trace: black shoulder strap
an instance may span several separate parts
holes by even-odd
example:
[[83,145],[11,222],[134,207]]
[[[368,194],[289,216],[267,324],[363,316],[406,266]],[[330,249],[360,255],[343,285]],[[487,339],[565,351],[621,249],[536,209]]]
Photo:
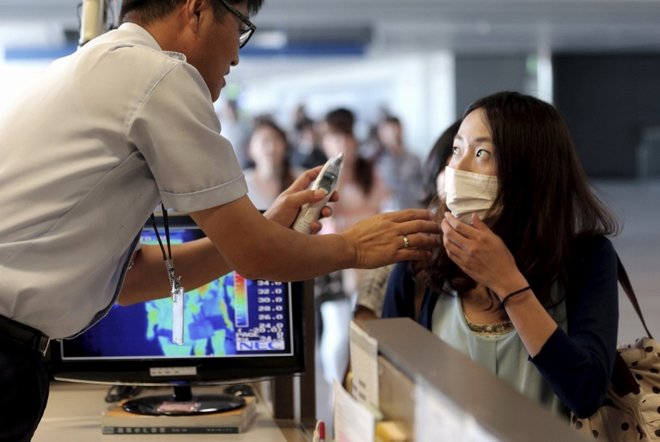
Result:
[[647,326],[639,304],[627,273],[617,253],[618,275],[618,279],[627,296],[634,308],[649,338],[653,338]]

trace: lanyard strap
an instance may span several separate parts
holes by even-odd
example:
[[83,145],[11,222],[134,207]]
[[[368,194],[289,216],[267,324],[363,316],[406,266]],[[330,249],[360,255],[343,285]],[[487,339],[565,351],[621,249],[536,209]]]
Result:
[[175,276],[171,250],[169,226],[167,211],[161,201],[162,212],[167,244],[167,254],[166,254],[156,223],[154,213],[151,214],[151,221],[162,252],[163,258],[166,265],[168,277],[171,289],[172,303],[172,342],[179,345],[183,345],[184,341],[184,303],[183,299],[184,291],[180,281],[181,278]]
[[152,225],[162,253],[164,261],[168,262],[167,261],[172,259],[170,240],[168,216],[163,204],[161,202],[161,206],[163,217],[163,223],[164,225],[169,257],[166,253],[156,224],[155,216],[152,212],[151,219]]
[[166,236],[167,250],[167,255],[156,224],[155,216],[152,212],[151,217],[152,225],[162,253],[164,262],[165,262],[167,269],[169,280],[173,290],[179,288],[179,278],[176,278],[174,272],[174,266],[172,257],[168,217],[168,214],[162,202],[161,206],[163,217],[163,222]]

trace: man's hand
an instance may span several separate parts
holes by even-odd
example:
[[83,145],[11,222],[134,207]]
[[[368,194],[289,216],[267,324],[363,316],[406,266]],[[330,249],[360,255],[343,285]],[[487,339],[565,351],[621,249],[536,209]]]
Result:
[[[310,185],[318,175],[322,167],[321,165],[304,172],[295,180],[293,184],[279,195],[268,210],[263,214],[268,219],[286,227],[291,227],[299,213],[301,207],[305,204],[317,202],[325,197],[325,192],[320,190],[314,191],[309,189]],[[310,224],[311,229],[311,233],[316,233],[321,230],[321,224],[318,220]],[[329,217],[333,212],[329,206],[325,206],[321,212],[321,217]],[[329,201],[333,202],[338,200],[338,192],[334,192]]]
[[440,228],[430,211],[423,209],[409,209],[401,211],[390,212],[372,216],[355,224],[339,235],[345,239],[354,248],[356,268],[373,268],[399,261],[411,260],[416,261],[430,259],[433,250],[437,248],[441,243],[439,232]]

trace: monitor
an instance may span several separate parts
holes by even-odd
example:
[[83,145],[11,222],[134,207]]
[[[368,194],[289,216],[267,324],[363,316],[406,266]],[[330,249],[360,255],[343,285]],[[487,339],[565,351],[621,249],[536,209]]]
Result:
[[[51,366],[55,380],[103,383],[115,385],[170,385],[175,388],[172,396],[150,398],[146,402],[128,404],[129,411],[151,414],[176,414],[210,412],[241,406],[240,398],[229,401],[227,397],[209,397],[193,396],[191,388],[198,384],[216,384],[268,378],[279,375],[301,373],[304,369],[303,338],[303,282],[281,282],[248,279],[233,271],[202,287],[187,291],[184,297],[184,341],[182,346],[172,342],[172,302],[170,297],[127,306],[115,305],[103,319],[77,337],[56,342],[51,351]],[[204,234],[188,216],[169,216],[170,241],[175,244],[203,238]],[[153,227],[149,223],[142,231],[141,243],[158,244]],[[159,230],[164,245],[165,238],[162,220],[158,219]],[[163,278],[168,277],[163,263]],[[173,258],[176,267],[176,253]]]

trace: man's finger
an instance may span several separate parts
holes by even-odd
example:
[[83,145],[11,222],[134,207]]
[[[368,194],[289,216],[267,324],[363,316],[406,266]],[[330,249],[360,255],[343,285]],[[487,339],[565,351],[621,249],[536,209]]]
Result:
[[322,167],[323,166],[318,166],[311,169],[309,169],[299,175],[294,182],[289,188],[288,190],[293,191],[301,191],[307,189],[314,180],[318,175]]
[[435,220],[415,219],[407,221],[401,222],[400,221],[398,229],[401,235],[407,235],[420,232],[429,233],[440,234],[440,227]]
[[326,194],[324,190],[315,190],[308,189],[294,192],[287,195],[287,199],[291,205],[299,207],[305,204],[314,203],[323,199]]
[[441,243],[440,235],[431,235],[424,233],[419,233],[415,234],[405,235],[408,240],[408,247],[411,248],[433,250],[437,248]]
[[322,218],[326,218],[331,216],[333,212],[332,213],[332,208],[329,206],[325,206],[321,209],[321,213],[320,217]]
[[310,234],[315,234],[319,233],[322,229],[323,228],[323,224],[319,221],[317,220],[310,223]]
[[430,210],[424,209],[404,209],[404,210],[389,212],[383,214],[387,217],[392,221],[401,223],[414,220],[418,220],[422,219],[427,220],[431,220],[434,218],[433,214]]

